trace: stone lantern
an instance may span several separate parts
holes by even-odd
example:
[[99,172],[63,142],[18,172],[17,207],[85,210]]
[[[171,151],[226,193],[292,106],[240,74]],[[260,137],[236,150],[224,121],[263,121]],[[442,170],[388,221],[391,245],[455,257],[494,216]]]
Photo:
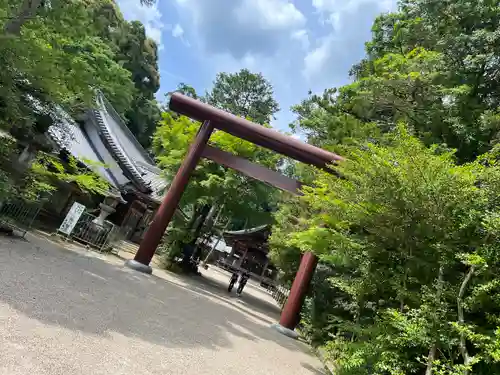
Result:
[[103,227],[106,219],[108,216],[116,211],[116,207],[120,201],[123,201],[123,199],[119,193],[115,193],[111,191],[109,191],[105,198],[103,202],[99,204],[100,212],[97,218],[93,220],[93,223]]

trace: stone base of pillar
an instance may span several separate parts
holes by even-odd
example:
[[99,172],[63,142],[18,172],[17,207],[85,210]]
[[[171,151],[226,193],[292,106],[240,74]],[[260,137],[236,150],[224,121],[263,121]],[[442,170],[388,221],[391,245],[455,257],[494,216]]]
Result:
[[147,274],[152,274],[152,267],[148,265],[145,265],[132,259],[131,260],[127,260],[125,263],[125,266],[139,272]]
[[299,338],[299,334],[295,331],[287,328],[277,323],[278,324],[275,324],[271,325],[271,328],[286,336],[294,339],[298,339]]

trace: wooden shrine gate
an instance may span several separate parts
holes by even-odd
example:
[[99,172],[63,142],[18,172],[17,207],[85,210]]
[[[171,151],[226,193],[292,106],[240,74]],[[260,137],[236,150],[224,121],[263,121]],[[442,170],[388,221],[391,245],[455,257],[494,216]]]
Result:
[[[331,173],[335,173],[331,165],[344,159],[342,157],[249,121],[233,115],[191,98],[174,92],[170,98],[169,106],[171,110],[201,122],[202,124],[182,164],[173,180],[165,197],[147,231],[133,260],[126,261],[127,266],[141,272],[151,273],[152,269],[149,265],[167,227],[171,220],[192,173],[201,158],[204,157],[231,168],[251,177],[296,194],[300,194],[301,183],[278,173],[244,159],[218,149],[207,144],[212,132],[217,129],[294,159],[301,162],[321,168]],[[293,331],[297,324],[300,311],[317,263],[317,258],[313,253],[309,252],[304,254],[287,300],[281,315],[280,324],[276,327],[283,333],[296,338],[297,334]]]

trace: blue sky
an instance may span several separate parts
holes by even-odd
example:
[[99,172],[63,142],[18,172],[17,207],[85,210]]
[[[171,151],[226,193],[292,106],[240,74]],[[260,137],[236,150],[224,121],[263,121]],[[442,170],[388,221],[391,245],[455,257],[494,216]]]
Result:
[[217,72],[233,72],[243,68],[262,73],[273,85],[281,109],[272,125],[285,132],[294,118],[289,108],[307,97],[308,89],[320,94],[325,88],[340,86],[349,82],[348,72],[350,67],[364,56],[364,43],[370,39],[370,27],[378,14],[396,9],[396,0],[159,0],[154,7],[141,7],[139,0],[118,0],[122,12],[127,20],[140,20],[146,27],[148,35],[157,41],[160,47],[159,56],[161,87],[157,97],[162,101],[164,93],[174,90],[180,81],[190,84],[201,94],[210,88]]

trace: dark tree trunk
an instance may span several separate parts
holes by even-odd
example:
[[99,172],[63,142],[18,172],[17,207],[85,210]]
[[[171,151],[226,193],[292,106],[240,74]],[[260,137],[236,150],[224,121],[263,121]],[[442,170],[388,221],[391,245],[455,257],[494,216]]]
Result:
[[197,267],[194,261],[197,256],[197,250],[196,242],[199,236],[208,215],[210,211],[210,205],[204,205],[195,216],[196,218],[193,223],[192,232],[193,236],[191,241],[183,246],[184,250],[183,249],[184,255],[183,253],[182,267],[186,272],[191,273],[197,273]]

